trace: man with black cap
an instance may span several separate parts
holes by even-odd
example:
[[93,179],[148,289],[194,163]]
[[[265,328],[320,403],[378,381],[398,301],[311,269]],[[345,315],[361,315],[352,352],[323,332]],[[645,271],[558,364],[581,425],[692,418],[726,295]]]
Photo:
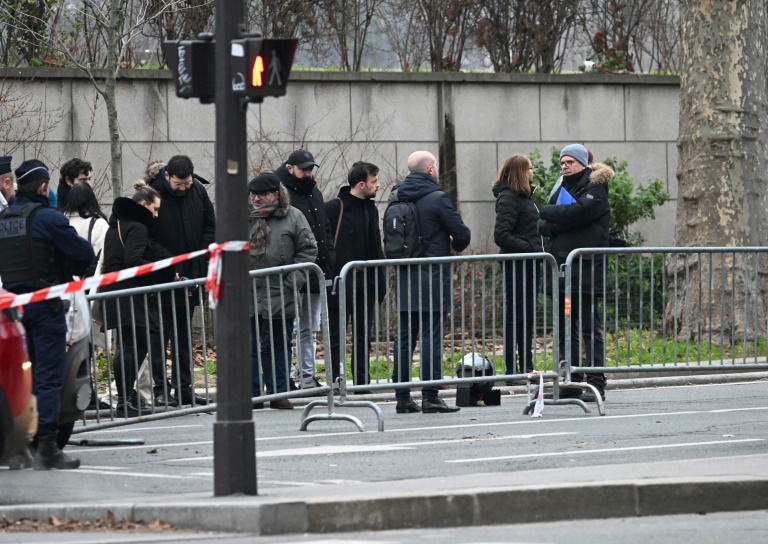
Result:
[[[286,162],[277,169],[275,173],[289,192],[291,205],[303,213],[307,220],[317,243],[317,258],[316,263],[324,273],[327,285],[331,284],[333,276],[334,251],[331,226],[326,215],[323,197],[313,176],[313,171],[318,165],[309,151],[300,149],[291,153]],[[315,374],[316,335],[320,328],[321,305],[323,298],[321,294],[326,285],[319,285],[318,278],[313,273],[301,301],[302,314],[297,320],[297,355],[300,374],[300,385],[302,389],[320,386]]]
[[15,184],[11,168],[12,156],[2,156],[0,159],[0,212],[4,211],[11,203],[15,193]]
[[[172,254],[177,255],[208,248],[215,240],[215,215],[213,205],[204,186],[208,181],[194,173],[194,167],[190,157],[183,155],[175,155],[164,165],[157,163],[147,168],[146,182],[160,194],[162,202],[155,224],[155,240]],[[180,289],[161,292],[161,331],[152,331],[152,367],[154,390],[154,404],[167,406],[208,404],[208,400],[195,394],[192,379],[192,361],[190,328],[191,314],[199,303],[199,294],[195,291]],[[205,277],[207,273],[207,259],[202,257],[176,264],[176,270],[183,279],[194,279]],[[166,346],[171,343],[172,379],[168,385],[165,370]],[[170,394],[170,387],[176,389],[175,397]]]
[[[264,386],[268,394],[283,393],[289,391],[288,378],[291,340],[294,318],[299,314],[300,307],[294,297],[306,280],[305,273],[293,273],[285,275],[281,274],[257,278],[255,283],[258,307],[254,308],[254,298],[250,296],[251,304],[252,367],[253,371],[252,393],[254,397],[262,396]],[[317,254],[317,245],[304,215],[291,206],[288,193],[274,173],[262,172],[248,183],[249,229],[249,269],[258,269],[278,267],[294,264],[314,262]],[[293,405],[288,398],[270,401],[270,407],[278,409],[293,409]],[[263,404],[257,404],[254,408],[263,408]]]
[[[6,290],[18,294],[27,293],[71,280],[71,273],[82,275],[95,263],[95,256],[90,243],[79,236],[64,215],[48,207],[49,169],[40,160],[28,160],[23,162],[15,171],[18,188],[15,200],[0,216],[0,273]],[[39,470],[79,468],[80,461],[63,453],[56,444],[60,407],[60,395],[66,364],[66,328],[65,312],[60,299],[24,305],[23,322],[27,335],[27,346],[33,369],[33,392],[36,396],[39,414],[36,453],[31,463],[22,456],[13,468],[32,468]]]
[[[608,184],[614,175],[613,170],[602,163],[590,163],[588,150],[582,144],[571,144],[561,149],[560,164],[563,177],[561,186],[551,195],[547,205],[542,207],[537,225],[540,234],[548,238],[547,251],[554,256],[559,266],[564,264],[571,251],[580,248],[609,247],[609,235],[610,209],[608,198]],[[581,337],[586,349],[586,366],[604,367],[604,340],[598,305],[603,289],[603,268],[601,256],[584,255],[575,265],[572,291],[574,299],[571,303],[571,354],[565,354],[565,309],[564,284],[560,283],[560,334],[559,343],[561,356],[569,356],[572,368],[582,366]],[[559,391],[559,398],[579,398],[586,402],[596,402],[596,395],[577,387],[562,386]],[[586,374],[586,382],[595,387],[604,401],[605,395],[606,375],[601,374]],[[582,374],[571,374],[572,382],[580,382],[584,379]]]

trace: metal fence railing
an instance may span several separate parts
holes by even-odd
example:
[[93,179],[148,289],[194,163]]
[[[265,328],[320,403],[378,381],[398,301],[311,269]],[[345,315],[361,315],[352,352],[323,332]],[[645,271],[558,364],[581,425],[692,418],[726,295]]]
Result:
[[[587,405],[577,398],[560,398],[560,386],[577,386],[598,393],[598,411],[605,413],[599,397],[602,375],[627,373],[714,372],[766,369],[768,348],[768,248],[605,248],[574,250],[560,270],[551,254],[496,255],[350,262],[318,297],[306,299],[304,285],[327,285],[321,271],[314,263],[251,271],[251,318],[253,393],[254,408],[300,397],[318,396],[301,413],[300,429],[321,420],[345,420],[364,430],[362,422],[342,409],[363,406],[374,411],[380,431],[385,417],[377,405],[354,395],[385,390],[421,389],[426,396],[449,386],[463,389],[471,403],[492,401],[493,383],[529,384],[535,370],[555,389],[545,403]],[[102,318],[111,336],[93,328],[90,350],[84,350],[100,409],[88,411],[87,425],[75,427],[75,432],[215,410],[216,369],[214,313],[207,309],[202,280],[188,280],[169,284],[88,295],[91,303],[114,305]],[[290,377],[307,366],[301,349],[293,356],[295,314],[320,310],[316,374],[326,382],[319,387],[292,389]],[[535,399],[529,396],[524,413],[528,413]]]

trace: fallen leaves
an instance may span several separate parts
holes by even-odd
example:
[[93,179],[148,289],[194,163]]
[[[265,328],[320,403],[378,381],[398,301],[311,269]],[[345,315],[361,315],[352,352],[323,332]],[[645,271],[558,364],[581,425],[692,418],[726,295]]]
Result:
[[[120,531],[141,533],[146,532],[178,532],[182,530],[156,518],[148,523],[138,520],[134,521],[124,518],[117,520],[112,511],[108,511],[105,518],[95,521],[67,518],[49,517],[46,521],[25,519],[17,520],[10,520],[4,516],[0,520],[0,532],[59,532]],[[186,530],[182,531],[191,532]]]

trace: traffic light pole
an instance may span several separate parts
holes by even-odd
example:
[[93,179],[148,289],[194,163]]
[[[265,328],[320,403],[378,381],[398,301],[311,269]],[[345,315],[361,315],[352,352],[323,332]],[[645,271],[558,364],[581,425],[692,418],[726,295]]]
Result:
[[[219,496],[238,494],[253,495],[257,493],[256,470],[255,431],[252,415],[251,392],[250,339],[248,257],[248,251],[226,252],[222,256],[221,296],[216,311],[217,379],[217,414],[214,426],[214,495]],[[247,175],[246,104],[231,92],[230,42],[239,37],[239,29],[244,20],[244,0],[216,0],[215,45],[215,87],[216,129],[215,159],[217,219],[216,226],[217,242],[247,240]]]

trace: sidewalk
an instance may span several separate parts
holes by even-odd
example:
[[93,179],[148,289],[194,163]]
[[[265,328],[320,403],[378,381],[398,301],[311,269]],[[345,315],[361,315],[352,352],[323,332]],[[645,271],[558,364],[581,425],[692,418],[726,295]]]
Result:
[[590,519],[768,509],[768,454],[748,456],[648,463],[593,466],[586,469],[555,469],[331,486],[275,489],[259,496],[212,497],[206,494],[154,496],[147,498],[75,504],[0,507],[0,515],[12,519],[46,519],[51,516],[89,520],[103,519],[110,510],[117,519],[150,521],[155,518],[181,528],[211,531],[247,532],[261,535],[395,529],[413,527],[440,527],[537,522],[570,519]]

